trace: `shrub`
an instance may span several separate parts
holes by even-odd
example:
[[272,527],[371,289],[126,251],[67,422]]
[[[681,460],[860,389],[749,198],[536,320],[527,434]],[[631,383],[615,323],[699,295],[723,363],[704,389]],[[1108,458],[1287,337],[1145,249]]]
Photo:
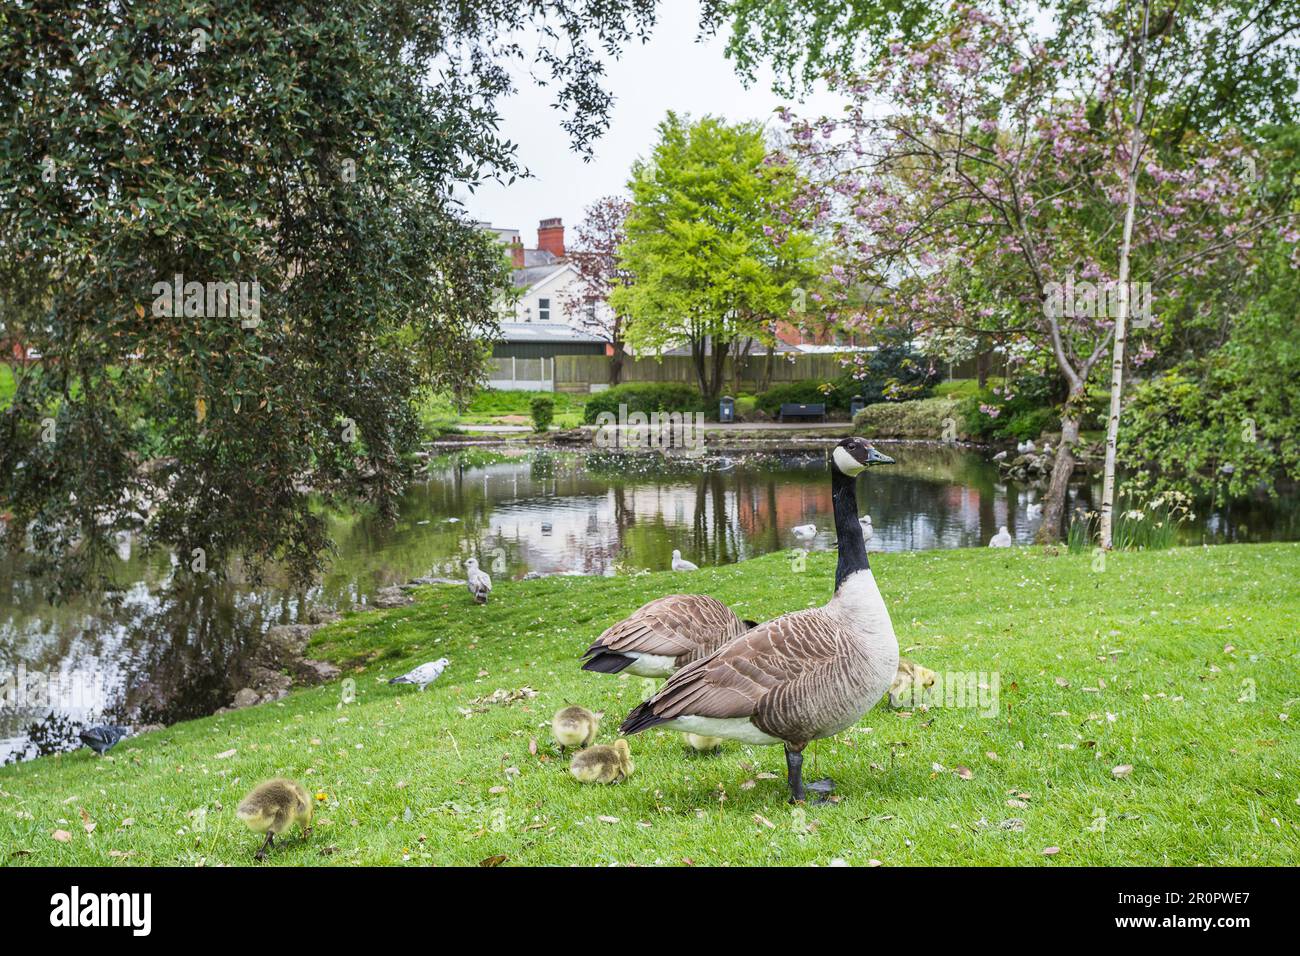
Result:
[[964,430],[962,420],[958,413],[960,401],[950,398],[930,398],[903,402],[883,402],[871,405],[859,412],[854,421],[854,431],[867,437],[942,440],[950,420],[955,429],[953,437],[960,440],[971,436]]
[[535,431],[540,433],[547,431],[554,417],[554,410],[555,406],[554,399],[548,395],[540,395],[533,398],[530,403],[530,411]]
[[965,428],[973,436],[983,439],[1006,439],[1023,440],[1037,438],[1044,430],[1051,430],[1059,423],[1059,416],[1053,404],[1059,385],[1059,376],[1026,372],[1006,385],[994,384],[983,389],[967,390],[967,396],[961,400],[960,414]]
[[636,382],[622,384],[592,395],[584,408],[584,422],[594,425],[600,413],[607,412],[617,416],[621,405],[626,405],[628,413],[640,412],[648,414],[652,412],[704,412],[712,417],[717,415],[716,405],[708,408],[699,391],[691,386],[681,383]]

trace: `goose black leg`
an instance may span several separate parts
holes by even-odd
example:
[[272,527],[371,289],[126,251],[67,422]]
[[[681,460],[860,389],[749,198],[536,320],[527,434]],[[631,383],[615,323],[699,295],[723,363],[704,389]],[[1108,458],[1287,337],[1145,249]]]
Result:
[[790,792],[790,803],[796,803],[803,802],[805,798],[805,792],[802,780],[802,748],[796,750],[786,744],[785,751],[787,762],[787,773]]

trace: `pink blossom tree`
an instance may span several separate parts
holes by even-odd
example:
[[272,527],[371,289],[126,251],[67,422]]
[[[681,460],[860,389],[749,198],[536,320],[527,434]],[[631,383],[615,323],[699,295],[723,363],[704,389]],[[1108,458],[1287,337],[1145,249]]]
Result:
[[1067,385],[1059,442],[1047,493],[1040,540],[1058,540],[1089,385],[1112,343],[1120,297],[1118,281],[1125,213],[1134,210],[1129,232],[1128,314],[1136,331],[1159,326],[1161,307],[1181,301],[1189,284],[1204,283],[1248,252],[1258,231],[1276,223],[1258,208],[1250,191],[1253,154],[1228,134],[1210,138],[1187,131],[1174,143],[1132,137],[1134,97],[1124,78],[1133,50],[1129,19],[1092,12],[1085,31],[1072,19],[1044,38],[1027,18],[996,3],[997,16],[975,6],[958,7],[940,32],[921,43],[891,45],[887,56],[865,75],[831,77],[851,101],[842,118],[797,119],[789,115],[791,151],[806,172],[819,222],[843,257],[843,267],[825,281],[849,302],[852,289],[865,282],[881,288],[873,309],[854,309],[845,321],[907,324],[937,339],[976,335],[1010,343],[1025,342],[1050,358]]
[[566,313],[577,316],[576,324],[610,342],[612,349],[610,368],[610,385],[619,385],[626,355],[623,331],[623,317],[608,304],[613,289],[631,284],[632,274],[619,266],[619,248],[625,240],[624,224],[631,207],[630,200],[612,195],[597,199],[584,210],[584,218],[575,231],[576,240],[568,249],[568,258],[578,271],[578,278],[565,298]]

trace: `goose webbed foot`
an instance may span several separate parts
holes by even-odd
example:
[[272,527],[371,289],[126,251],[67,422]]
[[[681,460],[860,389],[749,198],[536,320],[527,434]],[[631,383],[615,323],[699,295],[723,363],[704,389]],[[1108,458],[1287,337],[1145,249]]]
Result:
[[806,789],[814,794],[812,798],[811,802],[815,804],[820,804],[830,802],[830,796],[833,792],[835,788],[835,782],[830,778],[824,778],[808,784]]

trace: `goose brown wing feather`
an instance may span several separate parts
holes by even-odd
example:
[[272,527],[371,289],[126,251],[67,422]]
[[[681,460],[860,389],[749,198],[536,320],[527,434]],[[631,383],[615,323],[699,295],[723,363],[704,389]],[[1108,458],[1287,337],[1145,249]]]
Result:
[[729,642],[710,655],[690,664],[671,677],[647,705],[656,716],[669,720],[684,715],[722,718],[753,717],[759,714],[768,696],[799,681],[816,681],[816,672],[836,659],[840,646],[838,628],[817,609],[790,614],[764,624]]
[[730,608],[708,595],[672,595],[650,602],[627,618],[611,626],[593,644],[587,653],[603,650],[614,652],[633,652],[672,657],[695,656],[709,652],[731,638],[745,631],[745,625]]

